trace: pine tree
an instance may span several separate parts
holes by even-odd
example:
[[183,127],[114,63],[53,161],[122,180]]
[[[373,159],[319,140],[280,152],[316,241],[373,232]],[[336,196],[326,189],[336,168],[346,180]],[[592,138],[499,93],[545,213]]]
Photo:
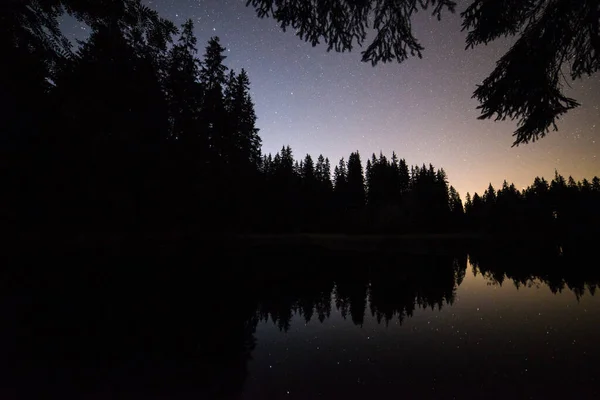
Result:
[[218,37],[212,37],[209,41],[203,58],[199,75],[199,81],[202,87],[203,93],[202,109],[200,118],[203,129],[208,139],[213,155],[220,157],[224,156],[231,151],[231,137],[228,133],[227,128],[227,117],[225,108],[224,93],[224,86],[226,82],[226,76],[227,68],[222,62],[227,58],[224,54],[226,49],[220,45],[220,41]]
[[283,146],[280,152],[281,156],[280,155],[281,163],[281,169],[283,173],[286,177],[292,177],[294,172],[294,160],[292,150],[290,146]]
[[453,230],[460,229],[463,227],[464,222],[464,218],[465,212],[462,201],[459,194],[452,185],[449,189],[449,199],[450,201],[449,206],[451,214],[449,220],[450,225],[449,228]]
[[566,188],[566,182],[563,176],[559,174],[557,170],[555,170],[555,176],[551,183],[551,188],[555,189],[553,190],[558,190]]
[[365,174],[366,179],[367,193],[367,202],[369,205],[373,205],[374,184],[373,177],[373,165],[370,159],[367,159]]
[[254,109],[254,105],[250,95],[250,82],[246,72],[243,68],[237,77],[232,70],[227,80],[225,95],[225,102],[229,124],[227,133],[228,137],[227,143],[229,148],[228,152],[230,157],[244,163],[248,162],[256,166],[260,160],[261,152],[261,140],[258,134],[259,130],[256,126],[257,117]]
[[450,186],[449,191],[449,198],[450,202],[449,206],[450,210],[454,215],[458,215],[461,216],[464,212],[462,201],[460,197],[460,196],[453,186]]
[[581,191],[585,193],[587,193],[591,192],[592,188],[592,186],[590,182],[585,178],[582,180],[581,187]]
[[470,216],[470,220],[472,224],[475,229],[480,229],[483,227],[481,226],[483,214],[485,212],[484,207],[484,203],[482,199],[479,194],[475,192],[472,198],[472,204]]
[[400,159],[399,164],[399,175],[400,189],[403,194],[408,192],[410,188],[410,176],[408,166],[405,160],[406,159]]
[[[151,71],[159,65],[155,62],[160,59],[177,30],[172,22],[160,17],[157,12],[143,5],[140,0],[105,1],[101,3],[74,0],[23,0],[2,2],[0,30],[0,48],[5,59],[11,61],[0,63],[0,103],[4,105],[4,112],[7,117],[2,119],[0,129],[5,136],[21,130],[21,137],[30,135],[29,130],[47,129],[49,123],[54,121],[61,110],[49,105],[56,105],[56,99],[48,97],[54,90],[61,75],[71,70],[71,62],[78,58],[73,52],[71,42],[61,32],[59,19],[65,11],[77,19],[86,23],[97,33],[112,26],[119,32],[110,32],[115,36],[120,35],[138,54],[143,46],[143,52],[152,55],[145,60],[152,63]],[[154,98],[156,85],[148,88],[149,94]],[[33,113],[37,113],[36,118],[28,117]],[[150,97],[149,101],[157,100]],[[144,69],[144,75],[149,73]],[[73,111],[68,118],[73,116]]]
[[483,201],[491,206],[495,205],[496,201],[496,192],[494,188],[490,182],[489,185],[485,192],[484,191]]
[[201,87],[198,83],[200,62],[197,58],[197,40],[193,32],[193,21],[189,20],[182,27],[182,31],[178,43],[174,45],[170,51],[166,62],[167,66],[165,81],[165,89],[169,110],[170,138],[176,140],[198,140],[206,136],[200,135],[198,121],[200,114],[202,95]]
[[331,192],[333,188],[333,187],[331,179],[331,171],[330,162],[328,158],[325,158],[325,162],[323,168],[323,181],[325,185],[326,191]]
[[600,191],[600,178],[596,176],[594,176],[594,178],[592,180],[592,190],[595,192],[599,193]]
[[234,98],[236,90],[236,86],[237,76],[234,70],[230,70],[226,78],[223,92],[223,96],[224,106],[226,110],[231,116],[233,112],[235,106],[234,102],[235,102]]
[[95,140],[112,140],[140,144],[155,144],[168,136],[168,107],[159,80],[158,71],[143,47],[135,48],[127,39],[119,26],[100,26],[81,47],[68,68],[61,72],[56,79],[55,100],[61,104],[66,124],[71,124],[65,128],[78,135],[78,139]]
[[315,178],[316,178],[318,182],[323,183],[324,179],[324,166],[325,160],[322,154],[320,154],[317,160],[317,162],[315,166]]
[[350,207],[354,209],[358,209],[364,206],[366,198],[363,170],[358,150],[349,156],[347,168],[347,181],[348,199]]
[[346,164],[343,157],[334,169],[334,189],[337,194],[345,194],[347,182],[347,171]]
[[261,172],[268,178],[272,177],[273,171],[273,159],[271,153],[267,154],[269,155],[264,155],[261,164]]
[[464,204],[465,212],[466,214],[470,214],[472,211],[472,202],[471,197],[469,192],[467,192],[465,199],[465,206]]
[[226,73],[228,69],[223,63],[226,58],[224,54],[226,50],[220,43],[219,37],[212,37],[209,41],[204,56],[200,73],[200,81],[207,92],[215,91],[221,101],[222,100],[223,92],[223,87],[226,81]]
[[399,160],[395,152],[392,152],[392,157],[390,162],[389,181],[389,194],[390,198],[388,200],[393,204],[398,204],[401,198],[402,192],[402,183],[400,173],[400,169]]
[[543,178],[537,177],[536,177],[531,188],[534,194],[538,195],[539,196],[543,196],[548,192],[549,188],[548,182]]
[[313,185],[316,180],[314,163],[311,156],[307,154],[304,159],[302,166],[301,172],[302,178],[306,184]]

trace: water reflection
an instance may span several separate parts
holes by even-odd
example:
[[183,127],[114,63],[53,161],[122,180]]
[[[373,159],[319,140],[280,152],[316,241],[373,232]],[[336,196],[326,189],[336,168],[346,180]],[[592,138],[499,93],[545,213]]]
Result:
[[478,248],[471,250],[470,256],[474,275],[479,271],[487,281],[493,284],[501,285],[507,280],[511,281],[517,289],[523,286],[528,287],[540,282],[548,287],[555,294],[567,289],[573,292],[578,299],[587,292],[594,296],[600,279],[600,270],[597,266],[597,260],[588,253],[594,248],[579,244],[564,248],[563,246],[552,246],[536,251],[525,251],[521,249],[507,248],[502,251],[493,253],[485,248]]
[[594,361],[600,357],[600,345],[597,340],[600,330],[596,317],[600,312],[600,301],[593,297],[600,275],[596,269],[584,263],[585,254],[570,247],[558,252],[554,246],[523,250],[499,246],[480,245],[469,248],[469,255],[424,256],[398,255],[363,261],[365,268],[350,268],[342,262],[330,277],[330,268],[306,281],[296,276],[289,281],[278,279],[277,290],[267,293],[259,300],[261,321],[256,329],[257,347],[249,364],[249,375],[240,398],[375,398],[400,394],[407,398],[569,398],[575,395],[598,396],[598,368]]
[[[345,320],[348,315],[355,325],[362,326],[368,308],[371,315],[375,317],[379,323],[389,324],[391,320],[396,319],[401,323],[405,318],[411,317],[417,308],[441,309],[446,305],[453,304],[457,288],[464,278],[467,266],[467,255],[459,257],[452,256],[396,255],[395,257],[381,260],[372,260],[376,264],[345,265],[341,267],[329,266],[326,271],[320,271],[317,276],[311,274],[304,278],[295,274],[286,279],[277,280],[277,284],[258,292],[260,319],[266,321],[271,320],[284,332],[289,331],[292,315],[299,314],[307,324],[314,318],[321,322],[330,317],[333,304]],[[355,259],[360,255],[352,255]]]
[[110,398],[117,394],[155,398],[258,398],[315,397],[356,398],[394,394],[422,398],[500,397],[509,395],[534,398],[546,395],[597,395],[599,367],[589,361],[600,356],[599,343],[600,327],[592,316],[600,311],[599,299],[593,296],[600,281],[600,271],[585,262],[585,251],[571,247],[513,248],[502,245],[478,245],[449,251],[405,255],[387,247],[370,251],[330,251],[310,246],[249,247],[238,251],[210,246],[221,259],[218,268],[196,263],[191,255],[207,260],[206,252],[162,252],[141,263],[139,257],[100,256],[90,262],[85,253],[81,256],[87,268],[75,267],[57,271],[32,267],[4,273],[1,307],[0,352],[6,372],[0,382],[3,397],[27,398],[53,392],[97,398]]

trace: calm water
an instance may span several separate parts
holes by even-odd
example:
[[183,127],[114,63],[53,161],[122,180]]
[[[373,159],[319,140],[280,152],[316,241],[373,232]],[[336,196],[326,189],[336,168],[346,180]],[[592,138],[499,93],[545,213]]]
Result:
[[319,318],[318,311],[308,322],[300,305],[293,311],[290,321],[283,326],[274,313],[264,312],[256,330],[256,346],[248,366],[248,378],[241,398],[365,398],[393,394],[400,398],[407,396],[418,398],[552,398],[579,394],[600,396],[600,297],[591,295],[589,286],[572,290],[566,285],[558,292],[553,292],[541,279],[532,279],[520,284],[510,279],[499,279],[481,271],[469,261],[464,277],[452,287],[427,288],[427,280],[418,284],[424,291],[439,290],[439,298],[432,298],[418,291],[404,294],[402,284],[389,286],[392,292],[379,295],[399,298],[387,311],[378,309],[375,288],[369,284],[355,299],[360,302],[364,295],[367,300],[357,313],[365,312],[364,318],[353,319],[340,288],[335,287],[327,304],[320,304],[323,315]]
[[419,254],[407,254],[387,245],[367,251],[325,250],[313,246],[225,248],[213,247],[200,251],[163,249],[142,258],[138,249],[127,254],[79,252],[59,267],[37,264],[5,271],[2,276],[0,356],[4,373],[0,380],[1,398],[40,398],[55,394],[97,399],[124,398],[310,399],[315,398],[459,398],[600,398],[600,296],[594,295],[600,280],[600,266],[588,263],[587,247],[520,247],[484,246],[419,250]]

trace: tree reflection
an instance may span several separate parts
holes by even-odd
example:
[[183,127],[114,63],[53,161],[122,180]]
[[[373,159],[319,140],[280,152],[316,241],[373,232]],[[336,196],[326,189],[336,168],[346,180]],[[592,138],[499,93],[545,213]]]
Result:
[[469,258],[472,265],[474,274],[481,273],[488,282],[493,285],[501,285],[507,280],[511,281],[517,289],[542,284],[546,285],[554,294],[561,293],[566,289],[571,290],[578,300],[588,292],[593,296],[600,281],[600,270],[589,263],[588,250],[592,248],[590,243],[582,242],[564,242],[559,246],[553,243],[531,244],[525,249],[521,247],[505,247],[488,243],[475,246],[470,250]]
[[554,243],[530,245],[526,248],[478,243],[468,249],[455,255],[414,255],[385,252],[329,252],[313,249],[311,268],[306,268],[306,253],[289,258],[296,260],[288,266],[286,275],[278,275],[277,284],[257,291],[258,313],[263,321],[271,320],[284,332],[290,330],[292,318],[296,314],[301,315],[306,323],[316,320],[322,323],[329,317],[332,305],[344,319],[350,318],[355,325],[363,327],[366,311],[379,323],[387,325],[394,320],[401,324],[419,309],[441,310],[454,304],[457,290],[465,278],[469,258],[473,275],[481,274],[491,285],[502,285],[509,281],[517,288],[545,284],[556,294],[568,289],[579,299],[588,291],[592,296],[600,283],[600,271],[586,267],[583,246],[565,243],[558,247]]
[[[322,272],[307,279],[298,278],[293,272],[288,280],[278,280],[276,287],[259,295],[260,299],[259,315],[262,320],[266,321],[270,319],[283,331],[289,330],[292,317],[295,313],[302,315],[306,323],[310,322],[314,315],[321,323],[330,316],[332,303],[345,320],[349,314],[353,323],[359,326],[363,325],[368,302],[371,315],[380,323],[389,324],[395,317],[401,323],[418,308],[442,309],[445,304],[453,304],[457,287],[464,277],[466,269],[466,256],[459,257],[449,256],[379,255],[367,254],[336,255],[336,264],[329,264],[326,273]],[[333,255],[322,254],[321,260],[326,261]],[[344,267],[334,267],[330,265],[343,265]]]
[[[202,398],[232,398],[242,390],[247,376],[247,366],[256,342],[255,332],[260,320],[275,324],[282,332],[290,331],[296,314],[306,323],[323,323],[336,311],[360,328],[370,316],[380,324],[402,324],[420,309],[440,310],[453,304],[467,272],[467,251],[462,250],[444,255],[407,255],[388,249],[375,248],[367,251],[329,250],[309,245],[255,247],[250,243],[243,245],[236,243],[236,251],[231,251],[231,245],[209,246],[210,250],[170,249],[143,250],[147,255],[141,260],[139,249],[100,256],[91,252],[78,254],[70,267],[54,269],[39,265],[5,270],[1,281],[0,308],[3,318],[0,328],[0,356],[5,364],[0,390],[7,397],[16,390],[33,399],[52,390],[98,395],[118,391],[139,395],[167,393],[172,399],[179,393],[196,394]],[[468,251],[474,273],[480,274],[492,285],[514,284],[517,288],[546,284],[554,294],[570,289],[577,297],[595,293],[600,281],[600,270],[585,262],[589,245],[562,243],[560,248],[553,244],[517,248],[490,243],[472,246]]]
[[336,309],[339,310],[345,320],[349,314],[352,321],[355,325],[362,326],[364,322],[364,315],[366,310],[369,281],[368,268],[359,268],[351,270],[337,278],[335,287],[333,294]]

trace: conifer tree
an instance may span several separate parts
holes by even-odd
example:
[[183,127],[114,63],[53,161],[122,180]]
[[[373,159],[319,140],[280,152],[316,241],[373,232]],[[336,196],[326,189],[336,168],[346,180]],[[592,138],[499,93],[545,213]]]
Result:
[[358,150],[349,156],[347,168],[347,179],[348,201],[351,208],[358,209],[364,206],[366,198],[364,176],[360,156]]
[[257,166],[261,156],[261,140],[258,134],[259,130],[256,126],[257,117],[254,109],[254,105],[250,95],[250,81],[246,72],[243,68],[237,77],[232,70],[227,80],[226,99],[226,106],[228,115],[228,123],[229,132],[226,133],[229,137],[228,143],[230,143],[230,154],[233,159],[245,163],[249,162],[253,165]]
[[202,130],[207,137],[212,154],[219,158],[225,157],[231,150],[231,136],[227,130],[227,118],[224,99],[224,86],[226,82],[226,76],[227,68],[222,62],[227,58],[224,54],[226,49],[221,45],[218,37],[212,37],[209,41],[203,58],[199,75],[199,81],[202,87],[203,95],[200,120],[202,125]]
[[166,63],[165,86],[166,98],[169,108],[169,138],[175,140],[191,141],[206,137],[199,132],[200,127],[198,123],[202,101],[202,91],[198,83],[200,62],[197,58],[197,40],[193,32],[194,26],[192,21],[188,20],[183,26],[178,42],[170,50]]

